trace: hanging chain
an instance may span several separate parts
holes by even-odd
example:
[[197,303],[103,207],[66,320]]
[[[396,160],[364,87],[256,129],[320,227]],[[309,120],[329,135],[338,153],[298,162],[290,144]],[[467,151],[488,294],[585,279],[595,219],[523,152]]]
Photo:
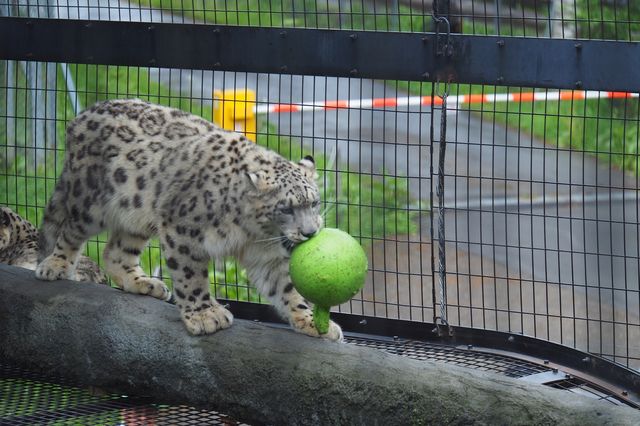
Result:
[[[438,199],[438,240],[439,310],[439,315],[435,314],[437,310],[435,292],[433,287],[434,319],[436,326],[435,332],[442,336],[451,336],[453,331],[449,326],[447,320],[446,262],[445,237],[445,221],[444,190],[447,125],[447,99],[450,89],[449,80],[445,78],[444,92],[440,93],[440,77],[433,87],[434,100],[437,96],[441,101],[440,133],[439,146],[436,195]],[[448,19],[440,14],[440,5],[438,0],[433,0],[433,19],[435,23],[437,44],[435,52],[436,56],[444,56],[449,57],[453,55],[453,46],[450,39],[450,24]],[[434,106],[432,102],[432,120],[431,133],[432,147],[435,142],[433,134],[433,120]],[[446,32],[442,35],[439,27],[444,24]],[[448,7],[448,0],[440,0],[446,2]],[[432,265],[434,260],[432,255]]]
[[[449,57],[453,55],[453,46],[451,42],[451,27],[449,19],[445,16],[440,16],[440,4],[438,0],[433,0],[433,11],[432,18],[435,23],[436,43],[436,56],[441,56],[445,55]],[[446,11],[449,10],[448,0],[440,0],[446,3]],[[441,33],[441,24],[444,24],[445,28],[444,34]]]
[[449,94],[449,84],[447,83],[442,94],[438,94],[438,83],[436,86],[436,94],[442,101],[440,124],[439,156],[438,163],[438,173],[437,190],[436,194],[438,199],[438,244],[439,248],[438,257],[439,288],[440,294],[440,314],[439,319],[442,324],[448,325],[446,309],[447,305],[446,278],[446,259],[445,236],[445,218],[444,195],[444,182],[445,176],[444,172],[446,153],[447,108],[447,98]]

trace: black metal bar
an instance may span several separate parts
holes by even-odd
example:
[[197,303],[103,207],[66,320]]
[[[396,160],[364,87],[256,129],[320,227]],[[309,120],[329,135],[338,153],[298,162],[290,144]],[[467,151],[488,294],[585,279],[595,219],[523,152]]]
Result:
[[[457,345],[467,345],[502,350],[539,358],[580,371],[621,387],[626,387],[632,400],[640,400],[640,374],[600,357],[562,345],[518,334],[463,327],[453,327],[453,336],[439,336],[436,327],[433,323],[427,323],[331,312],[331,316],[347,332],[381,336],[389,336],[435,342],[444,342]],[[267,322],[282,323],[274,310],[268,305],[218,299],[223,303],[228,303],[233,314],[238,318]]]
[[272,28],[202,25],[18,18],[0,18],[0,59],[5,59],[197,69],[403,80],[438,80],[465,83],[554,88],[627,91],[634,92],[640,89],[636,70],[640,69],[640,43],[457,35],[451,34],[451,54],[438,54],[435,33],[389,33],[360,31]]

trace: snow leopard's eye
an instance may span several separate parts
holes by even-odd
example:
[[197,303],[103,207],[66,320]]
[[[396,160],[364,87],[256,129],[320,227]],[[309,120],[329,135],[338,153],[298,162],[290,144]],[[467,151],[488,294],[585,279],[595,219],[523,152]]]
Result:
[[313,209],[314,208],[315,208],[319,206],[320,202],[318,200],[314,200],[316,201],[313,201],[311,205]]
[[293,215],[294,212],[292,207],[284,207],[280,209],[280,211],[281,213],[287,215]]

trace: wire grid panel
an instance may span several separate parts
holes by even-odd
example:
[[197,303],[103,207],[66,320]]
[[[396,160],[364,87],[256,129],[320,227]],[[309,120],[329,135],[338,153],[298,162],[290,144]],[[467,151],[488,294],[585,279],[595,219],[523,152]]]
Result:
[[432,17],[434,13],[448,18],[449,26],[439,25],[442,32],[448,29],[453,33],[510,36],[598,39],[640,41],[640,3],[630,0],[500,0],[398,0],[391,2],[356,0],[240,0],[232,2],[220,0],[191,1],[163,0],[51,0],[35,2],[24,0],[0,0],[0,13],[6,16],[179,23],[195,23],[256,26],[416,32],[437,30]]
[[[362,294],[341,307],[342,311],[429,322],[433,316],[431,295],[430,242],[428,235],[428,213],[422,200],[428,200],[430,181],[427,162],[429,157],[426,110],[402,108],[391,110],[370,107],[353,110],[332,109],[300,114],[267,113],[258,117],[257,142],[296,161],[308,154],[315,156],[323,195],[325,225],[345,229],[361,241],[371,260],[372,271]],[[258,97],[256,108],[276,102],[302,104],[320,99],[335,99],[357,97],[390,97],[401,91],[400,84],[390,85],[365,80],[195,71],[129,67],[5,62],[3,79],[7,102],[3,105],[2,186],[4,190],[0,202],[11,207],[35,224],[39,223],[64,159],[64,124],[83,109],[102,99],[136,97],[179,108],[212,119],[215,89],[252,88]],[[211,267],[212,290],[220,297],[262,303],[260,295],[249,284],[243,270],[231,259],[218,259]],[[152,242],[142,258],[142,265],[148,273],[171,283],[157,241]],[[98,260],[107,240],[106,235],[100,235],[87,244],[88,255]]]
[[[448,320],[454,324],[521,333],[579,348],[636,368],[640,367],[640,349],[636,343],[640,336],[638,275],[639,267],[638,140],[639,116],[637,100],[624,99],[620,101],[603,99],[555,101],[553,91],[537,91],[550,96],[548,101],[463,106],[453,105],[448,130],[449,151],[446,165],[447,247],[452,252],[447,259]],[[485,87],[476,88],[482,92],[505,91],[520,95],[525,91],[518,88]],[[460,91],[475,90],[461,85],[455,88]]]
[[[554,100],[515,104],[449,104],[445,177],[447,297],[446,316],[450,324],[521,333],[580,348],[637,367],[640,356],[636,343],[639,336],[637,151],[638,107],[636,98],[559,102],[551,91],[537,91]],[[430,144],[430,126],[435,123],[433,138],[438,141],[441,106],[432,115],[429,106],[385,108],[361,105],[350,109],[325,108],[292,114],[269,112],[258,117],[257,141],[295,160],[310,152],[319,162],[327,226],[341,227],[360,239],[367,251],[371,270],[362,293],[338,309],[342,312],[430,322],[443,299],[432,291],[439,275],[433,273],[431,260],[439,245],[432,242],[432,197],[431,158],[437,158],[438,143]],[[304,106],[339,99],[388,98],[406,95],[406,90],[428,93],[433,87],[364,80],[123,67],[4,62],[3,149],[3,204],[7,204],[37,224],[62,164],[64,124],[81,109],[102,98],[139,97],[212,117],[213,89],[254,88],[258,96],[257,109],[276,103]],[[234,261],[222,259],[211,268],[212,290],[220,297],[237,300],[263,301]],[[158,244],[153,242],[143,257],[144,268],[169,282]],[[451,97],[475,91],[525,93],[522,89],[460,86],[454,87]],[[98,259],[106,238],[101,235],[88,244],[88,254]]]

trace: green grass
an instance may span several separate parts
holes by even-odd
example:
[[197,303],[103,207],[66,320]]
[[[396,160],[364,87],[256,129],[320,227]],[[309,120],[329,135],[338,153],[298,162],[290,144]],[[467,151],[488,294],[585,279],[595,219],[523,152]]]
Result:
[[[312,0],[215,0],[207,1],[183,0],[132,0],[141,7],[159,10],[200,22],[229,25],[367,30],[412,32],[433,31],[433,21],[431,15],[402,5],[395,7],[390,3],[378,2],[374,4],[363,0],[346,3]],[[637,41],[640,37],[640,3],[631,1],[627,4],[605,5],[599,0],[575,0],[575,16],[566,16],[580,38],[624,40]],[[545,36],[545,26],[548,22],[549,9],[542,4],[534,10],[538,21],[530,20],[527,26],[505,22],[497,29],[494,19],[483,17],[483,10],[478,9],[476,20],[466,16],[462,17],[462,30],[463,34],[517,36]],[[509,9],[505,6],[502,16],[509,16]],[[495,11],[489,11],[490,16]]]
[[602,0],[577,0],[576,5],[576,16],[578,23],[577,35],[582,38],[590,38],[614,40],[629,40],[638,41],[640,38],[640,2],[636,1],[622,2],[615,2],[613,6],[603,5]]
[[[639,142],[640,138],[640,99],[635,98],[619,99],[597,99],[565,101],[506,102],[465,105],[457,107],[463,111],[469,111],[488,125],[494,123],[518,130],[524,135],[538,139],[550,145],[587,153],[614,167],[636,175],[640,174]],[[531,92],[535,89],[526,88],[452,84],[449,91],[450,96],[474,94],[512,93],[517,94]],[[416,82],[387,82],[391,85],[415,95],[427,96],[432,94],[432,84]]]

